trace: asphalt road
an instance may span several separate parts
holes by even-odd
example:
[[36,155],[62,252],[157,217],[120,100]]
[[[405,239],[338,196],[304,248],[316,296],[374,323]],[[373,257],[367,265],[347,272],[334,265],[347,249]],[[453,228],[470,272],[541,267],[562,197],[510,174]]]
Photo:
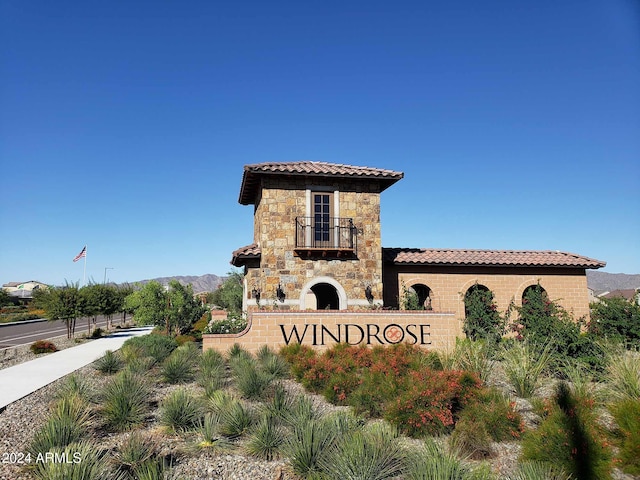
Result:
[[[44,321],[12,325],[4,325],[0,324],[0,349],[25,344],[30,344],[37,340],[58,337],[62,335],[66,335],[66,326],[64,322],[60,321]],[[77,319],[75,332],[76,336],[83,333],[87,332],[87,318]],[[106,327],[106,317],[99,316],[96,323],[98,327]],[[120,316],[115,316],[113,320],[114,326],[120,323]]]

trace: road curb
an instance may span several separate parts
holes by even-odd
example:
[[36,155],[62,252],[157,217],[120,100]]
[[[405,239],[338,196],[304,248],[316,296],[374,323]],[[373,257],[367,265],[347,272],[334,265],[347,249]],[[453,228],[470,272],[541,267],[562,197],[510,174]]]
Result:
[[5,326],[18,325],[33,323],[37,323],[44,322],[48,321],[48,319],[32,319],[34,320],[30,320],[18,321],[14,322],[0,323],[0,328]]

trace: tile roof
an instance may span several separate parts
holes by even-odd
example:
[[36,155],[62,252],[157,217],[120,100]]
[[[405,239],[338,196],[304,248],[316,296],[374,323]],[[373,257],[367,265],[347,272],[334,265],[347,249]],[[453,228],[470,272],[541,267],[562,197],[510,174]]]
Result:
[[245,264],[247,260],[259,259],[261,255],[261,248],[257,244],[253,243],[252,244],[242,247],[232,252],[232,259],[230,263],[235,266],[241,266]]
[[396,264],[433,265],[472,266],[508,266],[531,267],[543,266],[548,267],[569,267],[595,269],[603,267],[607,264],[601,261],[571,253],[556,251],[525,251],[501,250],[442,249],[390,248],[383,249],[385,261],[392,262]]
[[294,176],[375,179],[379,180],[381,185],[381,191],[403,178],[404,174],[397,171],[368,167],[364,167],[315,161],[297,161],[293,162],[268,162],[256,164],[245,165],[239,199],[240,204],[247,205],[253,203],[261,175],[290,175]]

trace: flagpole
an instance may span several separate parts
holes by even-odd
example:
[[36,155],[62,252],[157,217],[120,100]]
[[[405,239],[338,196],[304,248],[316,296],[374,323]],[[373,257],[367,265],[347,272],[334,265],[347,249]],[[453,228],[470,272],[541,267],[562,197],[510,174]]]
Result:
[[87,285],[86,284],[86,270],[87,254],[86,256],[87,250],[85,245],[84,265],[83,280],[83,286]]

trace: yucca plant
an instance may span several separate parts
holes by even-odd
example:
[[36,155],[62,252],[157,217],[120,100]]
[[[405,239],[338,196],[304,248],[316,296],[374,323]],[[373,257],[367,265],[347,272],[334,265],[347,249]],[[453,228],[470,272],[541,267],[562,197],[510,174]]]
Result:
[[382,480],[396,478],[404,472],[406,460],[405,453],[391,430],[379,423],[374,424],[372,428],[356,430],[342,437],[319,458],[319,468],[330,478],[338,478],[346,480]]
[[510,347],[503,350],[502,354],[504,362],[504,368],[506,375],[515,389],[517,395],[524,398],[529,398],[533,396],[539,384],[542,374],[549,365],[552,359],[552,350],[553,346],[551,342],[548,343],[541,348],[537,348],[525,341],[523,342],[514,342]]
[[162,459],[157,458],[153,458],[143,463],[137,467],[134,473],[135,480],[164,480],[167,478],[165,474],[167,469]]
[[256,400],[262,398],[267,388],[272,380],[272,378],[258,367],[257,361],[251,357],[238,356],[233,358],[230,363],[233,378],[238,389],[243,397],[250,400]]
[[228,351],[227,356],[230,361],[236,358],[253,358],[249,351],[236,342]]
[[207,394],[205,402],[206,403],[205,407],[206,411],[212,413],[216,414],[220,414],[232,403],[237,401],[237,399],[233,394],[226,390],[216,390],[212,392]]
[[509,480],[570,480],[572,477],[561,469],[548,462],[536,461],[526,461],[519,464],[516,472],[513,476],[509,476]]
[[160,409],[160,423],[171,430],[177,432],[184,432],[195,429],[201,422],[204,412],[203,404],[200,399],[185,389],[179,388],[168,395],[161,404]]
[[161,368],[161,376],[164,381],[171,384],[186,383],[190,382],[195,377],[195,360],[190,351],[181,349],[184,347],[179,347],[167,358],[164,361]]
[[252,412],[242,404],[243,403],[236,399],[229,403],[226,407],[222,409],[220,413],[219,432],[223,435],[230,438],[236,438],[245,434],[254,422],[254,418]]
[[220,415],[212,413],[206,413],[197,428],[198,434],[201,439],[196,446],[201,449],[207,449],[208,451],[216,453],[225,451],[231,447],[230,442],[223,436],[219,433]]
[[123,478],[122,474],[114,474],[109,467],[109,464],[104,453],[95,445],[87,441],[79,441],[60,448],[54,448],[50,451],[59,458],[63,460],[52,462],[35,462],[32,473],[33,477],[39,480],[119,480]]
[[226,375],[226,363],[224,357],[217,351],[213,349],[209,349],[202,354],[199,360],[197,379],[198,383],[208,392],[212,392],[223,387]]
[[306,395],[296,395],[291,401],[291,408],[283,409],[280,417],[285,424],[291,427],[294,427],[320,418],[319,414],[315,408],[312,401]]
[[48,419],[43,426],[36,431],[27,449],[31,456],[34,460],[40,454],[51,451],[56,448],[63,448],[73,443],[78,442],[87,434],[86,427],[76,420],[67,416],[53,416]]
[[279,457],[286,433],[284,429],[279,423],[275,417],[267,414],[263,416],[261,420],[249,435],[247,443],[245,445],[245,451],[250,455],[269,461]]
[[405,480],[479,480],[485,476],[482,471],[476,472],[472,466],[465,462],[457,455],[453,452],[449,452],[445,447],[429,437],[419,449],[412,452],[408,455],[407,467],[404,474]]
[[104,387],[101,394],[101,402],[102,406],[101,410],[102,416],[107,426],[115,430],[120,431],[128,430],[142,423],[149,410],[149,406],[147,400],[149,391],[146,383],[143,378],[126,369],[119,373],[107,384]]
[[110,350],[107,350],[104,355],[97,360],[93,364],[94,368],[99,371],[106,374],[112,374],[116,373],[121,370],[124,364],[122,359],[119,354]]
[[77,396],[89,402],[91,401],[95,393],[91,384],[83,377],[77,374],[70,374],[56,391],[55,396],[56,399],[66,398],[72,396]]
[[[292,433],[288,436],[283,448],[284,453],[289,460],[289,464],[294,473],[304,478],[309,478],[322,473],[322,456],[327,453],[334,444],[338,436],[338,430],[328,422],[324,422],[320,420],[311,420],[306,422],[301,423],[294,427]],[[335,478],[342,478],[341,475]]]
[[492,349],[496,348],[486,341],[482,340],[458,339],[455,348],[453,355],[453,365],[455,369],[468,371],[477,373],[481,380],[486,383],[494,367],[495,362],[492,358]]

